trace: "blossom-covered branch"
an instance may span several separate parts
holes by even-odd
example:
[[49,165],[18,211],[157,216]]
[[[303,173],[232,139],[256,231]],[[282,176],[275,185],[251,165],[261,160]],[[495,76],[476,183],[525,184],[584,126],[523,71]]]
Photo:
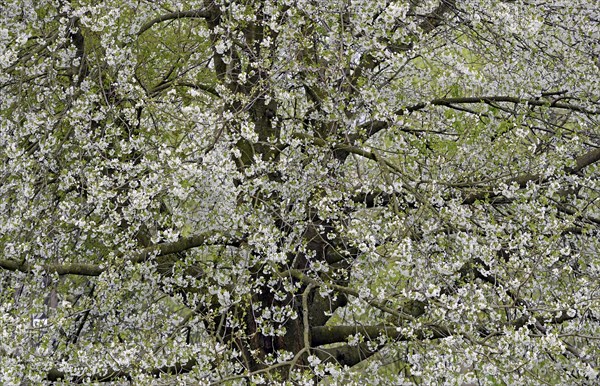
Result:
[[[134,252],[131,256],[125,258],[123,262],[129,262],[133,264],[138,264],[158,257],[176,254],[182,252],[198,247],[212,245],[220,245],[239,246],[241,238],[230,237],[218,232],[207,232],[207,233],[186,237],[174,242],[161,243],[145,248],[138,252]],[[47,264],[33,263],[25,261],[19,261],[8,259],[0,259],[0,268],[27,273],[40,268],[46,272],[64,275],[99,276],[110,267],[106,264],[82,264],[84,263]]]

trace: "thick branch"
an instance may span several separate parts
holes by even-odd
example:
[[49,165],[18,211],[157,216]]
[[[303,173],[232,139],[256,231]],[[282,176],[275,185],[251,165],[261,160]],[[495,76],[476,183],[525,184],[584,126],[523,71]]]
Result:
[[[126,260],[134,264],[142,263],[154,257],[169,255],[181,252],[201,246],[214,245],[228,245],[239,246],[239,240],[235,238],[221,235],[215,232],[209,232],[185,238],[174,242],[157,244],[144,249],[134,254]],[[28,273],[33,271],[36,267],[41,265],[44,270],[62,275],[73,274],[87,276],[98,276],[108,269],[108,266],[104,264],[86,264],[82,263],[62,264],[41,264],[29,263],[24,261],[20,262],[15,260],[5,259],[0,259],[0,268]]]
[[315,354],[321,361],[326,362],[336,363],[342,366],[346,366],[351,367],[361,362],[375,354],[379,350],[370,350],[366,342],[358,345],[351,345],[347,344],[335,347],[316,350]]
[[575,173],[579,172],[584,168],[600,160],[600,148],[591,151],[583,155],[576,158],[576,165],[573,169],[569,170],[571,173]]
[[445,21],[444,18],[445,13],[451,10],[455,9],[455,0],[441,0],[439,5],[433,11],[426,15],[425,14],[425,19],[419,26],[422,32],[422,33],[426,34],[432,31],[442,24]]
[[[98,276],[107,269],[105,266],[92,264],[84,264],[75,263],[71,264],[47,264],[42,267],[49,272],[55,272],[60,275],[73,274],[87,276]],[[19,271],[29,273],[33,271],[36,265],[34,264],[7,259],[0,259],[0,268],[13,271]]]
[[[571,168],[566,168],[565,171],[570,174],[574,174],[578,173],[586,167],[600,160],[600,148],[592,150],[585,154],[580,156],[575,159],[575,167]],[[540,175],[534,174],[526,173],[507,180],[507,184],[517,183],[522,188],[526,187],[527,183],[537,181],[543,182],[544,180]],[[499,196],[488,192],[478,192],[470,195],[463,200],[463,204],[472,204],[477,201]]]
[[[366,335],[365,331],[373,330],[369,337],[372,339],[379,335],[384,334],[391,337],[393,333],[397,335],[393,339],[400,340],[409,340],[440,339],[451,335],[452,334],[448,329],[437,327],[433,327],[427,332],[417,331],[414,336],[410,337],[399,334],[395,328],[380,326],[333,326],[331,327],[319,327],[320,331],[313,331],[319,336],[324,336],[328,334],[336,335],[340,338],[339,342],[345,341],[348,336],[360,332]],[[320,348],[314,350],[316,355],[324,362],[334,362],[344,366],[352,367],[373,355],[385,346],[380,345],[374,349],[369,346],[368,342],[364,342],[357,345],[353,345],[347,344],[329,348]],[[334,343],[333,341],[328,343]]]
[[347,342],[349,337],[358,333],[362,334],[365,339],[369,340],[373,340],[380,336],[386,336],[394,340],[402,341],[430,339],[440,339],[452,335],[451,331],[445,327],[433,326],[431,328],[418,330],[409,335],[401,333],[396,327],[390,326],[371,326],[349,325],[340,325],[338,326],[320,326],[311,328],[312,345],[316,346],[335,343]]
[[[197,364],[197,360],[193,359],[183,364],[179,363],[172,366],[166,366],[159,368],[149,369],[144,372],[155,377],[158,377],[162,374],[176,374],[189,373]],[[112,382],[127,379],[131,379],[131,375],[127,372],[123,370],[114,370],[110,369],[104,374],[97,374],[89,376],[85,375],[81,377],[97,382]],[[61,380],[67,380],[70,378],[64,372],[54,368],[49,371],[46,377],[47,381],[55,382]],[[81,383],[81,381],[75,381],[78,377],[73,377],[75,383]]]

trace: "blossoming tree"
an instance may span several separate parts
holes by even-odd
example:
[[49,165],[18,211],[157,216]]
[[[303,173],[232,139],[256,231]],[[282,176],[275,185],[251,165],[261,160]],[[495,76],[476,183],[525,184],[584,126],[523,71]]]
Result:
[[600,354],[600,217],[598,167],[600,156],[600,17],[595,0],[395,0],[228,0],[162,1],[12,0],[0,5],[0,381],[3,385],[134,381],[138,384],[565,384],[597,383]]

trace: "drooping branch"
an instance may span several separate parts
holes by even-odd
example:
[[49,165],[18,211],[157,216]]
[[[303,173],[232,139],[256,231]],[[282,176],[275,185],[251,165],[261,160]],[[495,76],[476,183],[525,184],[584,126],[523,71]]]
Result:
[[161,83],[160,85],[154,87],[147,92],[152,95],[173,87],[183,87],[203,91],[215,97],[219,97],[218,93],[214,87],[210,85],[193,83],[192,82],[178,81],[169,81]]
[[183,238],[174,242],[158,244],[144,249],[133,256],[130,260],[134,263],[140,263],[147,260],[154,255],[159,256],[163,256],[183,252],[187,250],[202,246],[217,245],[239,246],[243,238],[244,237],[238,237],[214,231],[210,231],[208,232]]
[[202,18],[206,19],[212,16],[210,9],[204,8],[205,9],[200,9],[184,11],[178,11],[164,14],[153,19],[144,24],[137,33],[139,36],[156,24],[159,23],[170,20],[173,20],[185,18]]
[[[135,253],[125,260],[134,264],[138,264],[147,261],[152,258],[174,254],[202,246],[215,245],[222,245],[239,246],[241,239],[231,236],[214,232],[208,232],[184,238],[174,242],[162,243],[151,246]],[[54,272],[60,275],[66,275],[70,274],[86,276],[98,276],[108,269],[107,264],[88,264],[82,263],[60,264],[34,264],[24,261],[20,261],[8,259],[0,259],[0,268],[13,271],[19,271],[27,273],[31,272],[41,265],[44,270],[48,272]]]
[[343,143],[330,143],[329,141],[306,134],[297,132],[293,133],[294,137],[311,141],[314,145],[325,147],[330,147],[334,151],[342,151],[358,155],[371,160],[382,163],[386,166],[395,171],[402,174],[402,170],[398,166],[383,158],[379,156],[375,153],[368,150],[362,149],[358,147]]

